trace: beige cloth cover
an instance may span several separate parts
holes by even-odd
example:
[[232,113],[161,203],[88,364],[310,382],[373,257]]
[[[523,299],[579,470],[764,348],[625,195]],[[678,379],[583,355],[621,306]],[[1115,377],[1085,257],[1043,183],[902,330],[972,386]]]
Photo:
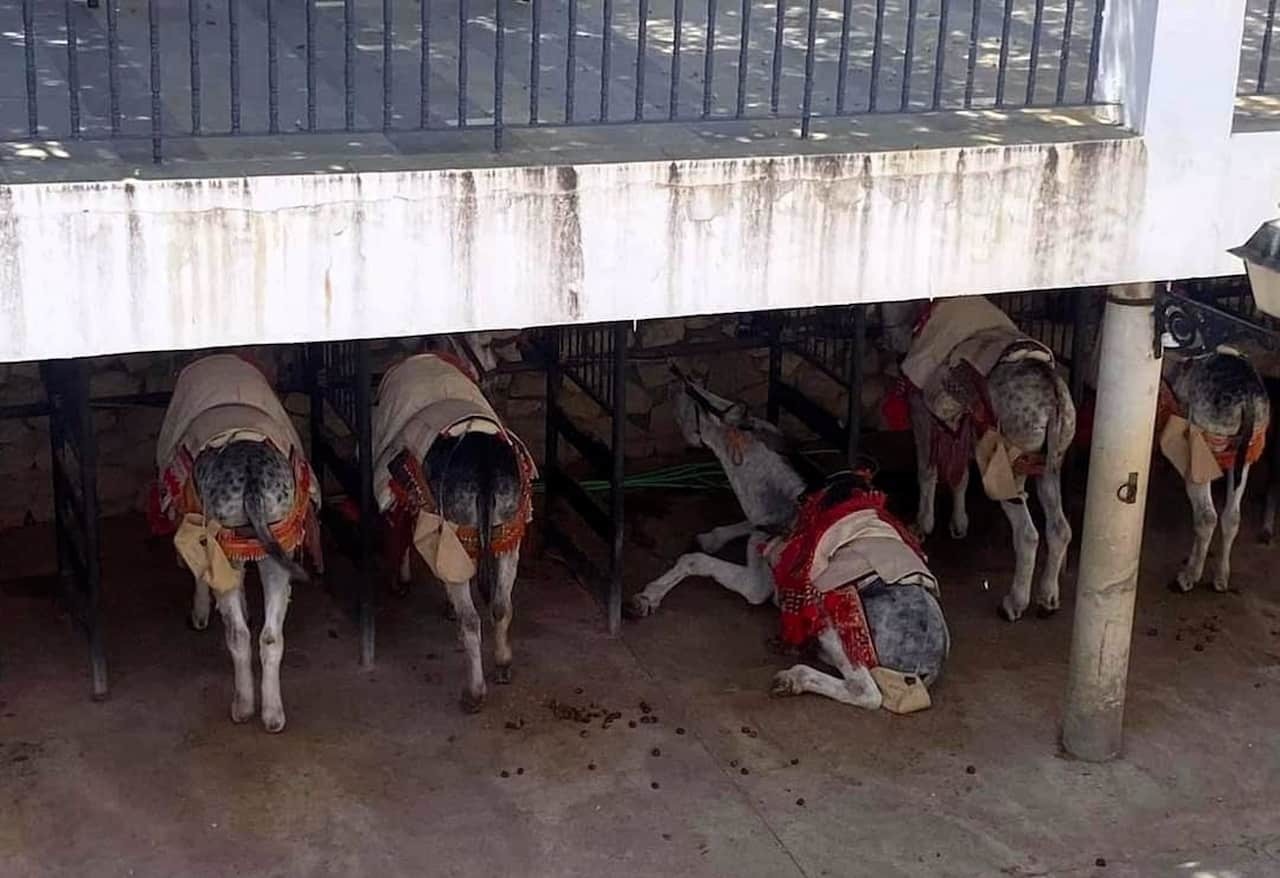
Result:
[[[902,365],[903,374],[921,391],[927,408],[950,430],[954,431],[969,408],[969,401],[955,398],[946,388],[945,380],[949,372],[963,361],[985,378],[998,364],[1032,358],[1053,363],[1052,353],[1047,347],[1022,333],[1008,316],[984,297],[972,296],[938,301]],[[1009,500],[1022,497],[1025,491],[1025,477],[1014,473],[1013,464],[1021,452],[1011,446],[997,431],[990,431],[976,442],[975,453],[985,492],[993,500]]]
[[1186,481],[1196,484],[1210,483],[1225,475],[1204,437],[1204,431],[1181,416],[1170,414],[1159,438],[1159,447],[1164,455]]
[[[179,376],[159,434],[156,456],[157,468],[163,472],[171,464],[179,448],[185,448],[193,460],[206,448],[216,448],[237,440],[260,441],[268,440],[285,454],[303,449],[298,433],[273,388],[257,368],[236,355],[221,354],[204,357],[187,366]],[[221,523],[198,514],[185,514],[174,536],[174,546],[190,571],[218,594],[233,590],[241,584],[243,575],[227,558],[216,538]],[[318,507],[322,501],[319,481],[311,479],[310,501]]]
[[[374,491],[379,510],[386,513],[394,502],[389,464],[402,449],[408,449],[420,459],[440,435],[454,436],[471,431],[498,433],[502,429],[500,420],[478,385],[449,361],[430,353],[410,357],[388,370],[379,386],[373,419],[374,469]],[[433,573],[444,583],[466,582],[475,575],[475,565],[457,536],[456,527],[437,514],[421,510],[415,523],[414,546]],[[528,452],[517,440],[518,452],[527,456]]]

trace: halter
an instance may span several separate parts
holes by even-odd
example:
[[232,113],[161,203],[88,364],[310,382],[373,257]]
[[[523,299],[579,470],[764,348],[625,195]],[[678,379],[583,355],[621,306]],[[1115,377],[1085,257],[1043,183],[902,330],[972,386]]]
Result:
[[[695,425],[700,442],[702,438],[701,419],[704,412],[713,415],[723,423],[725,416],[731,407],[719,408],[704,394],[696,386],[686,374],[675,364],[670,364],[671,372],[682,382],[685,394],[694,402]],[[729,426],[725,424],[726,440],[732,463],[736,466],[741,465],[745,455],[746,439],[743,434],[751,431],[750,426]]]

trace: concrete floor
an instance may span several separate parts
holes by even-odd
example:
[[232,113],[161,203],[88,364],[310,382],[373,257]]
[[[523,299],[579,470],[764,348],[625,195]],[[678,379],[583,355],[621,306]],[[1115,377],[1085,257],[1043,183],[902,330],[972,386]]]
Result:
[[[140,518],[106,522],[106,603],[113,696],[103,705],[88,701],[83,642],[37,588],[52,551],[46,529],[32,527],[0,537],[6,579],[0,586],[0,876],[444,875],[1173,876],[1231,878],[1280,874],[1280,740],[1280,594],[1270,573],[1276,555],[1256,545],[1257,506],[1236,552],[1236,593],[1175,596],[1165,589],[1190,531],[1184,501],[1166,466],[1158,472],[1137,618],[1124,759],[1102,767],[1064,759],[1056,747],[1074,588],[1069,570],[1066,611],[1052,619],[1003,624],[993,609],[1012,567],[1002,515],[975,501],[973,537],[963,545],[940,539],[930,546],[953,632],[954,652],[931,711],[911,717],[868,714],[813,697],[773,701],[767,694],[770,675],[785,662],[765,649],[776,617],[700,580],[675,591],[657,616],[607,639],[594,604],[554,560],[528,558],[517,593],[517,679],[494,691],[483,715],[465,717],[456,706],[462,660],[433,585],[383,604],[376,671],[358,671],[356,630],[334,597],[319,587],[297,588],[288,621],[284,684],[289,727],[277,737],[227,719],[231,672],[217,623],[199,635],[183,627],[189,588],[165,543],[144,543]],[[678,553],[692,530],[734,516],[730,497],[634,494],[628,582],[638,587]],[[613,723],[557,718],[548,701],[621,713]]]

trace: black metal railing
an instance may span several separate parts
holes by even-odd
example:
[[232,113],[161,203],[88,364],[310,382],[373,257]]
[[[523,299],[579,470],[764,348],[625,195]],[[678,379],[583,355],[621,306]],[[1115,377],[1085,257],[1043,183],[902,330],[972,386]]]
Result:
[[1280,50],[1277,46],[1277,17],[1280,10],[1280,0],[1248,0],[1242,41],[1240,67],[1237,92],[1239,96],[1258,95],[1280,95]]
[[113,138],[148,140],[158,161],[165,140],[192,136],[399,132],[477,128],[491,132],[493,148],[501,150],[508,128],[653,121],[794,120],[800,137],[810,136],[814,120],[871,113],[1093,104],[1105,0],[472,0],[205,0],[102,1],[94,8],[79,0],[0,0],[0,140],[12,142]]

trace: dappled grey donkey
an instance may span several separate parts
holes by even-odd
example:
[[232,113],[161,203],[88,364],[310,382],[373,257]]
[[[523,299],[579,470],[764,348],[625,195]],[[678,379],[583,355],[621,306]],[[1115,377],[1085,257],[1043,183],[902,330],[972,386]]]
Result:
[[[805,483],[779,452],[782,437],[774,425],[748,415],[745,405],[717,396],[676,369],[684,390],[675,400],[675,417],[688,444],[709,448],[721,463],[747,520],[714,529],[696,537],[702,551],[682,555],[671,569],[631,598],[626,607],[629,617],[650,616],[674,587],[689,576],[706,576],[758,606],[772,599],[781,609],[783,640],[793,646],[802,638],[816,642],[821,659],[839,672],[836,676],[801,663],[776,674],[772,689],[777,696],[810,692],[871,710],[882,706],[882,685],[872,669],[883,668],[906,675],[908,684],[929,686],[938,679],[949,648],[949,636],[937,596],[937,584],[922,560],[881,513],[882,497],[858,477],[847,473],[814,495],[805,496]],[[748,537],[746,564],[733,563],[712,556],[732,539]],[[846,515],[850,502],[859,510]]]
[[495,683],[511,682],[513,656],[509,634],[513,614],[512,599],[522,539],[532,516],[532,481],[537,471],[524,444],[504,426],[481,390],[476,365],[486,361],[460,342],[447,341],[444,348],[410,357],[389,369],[379,387],[374,422],[374,495],[388,520],[387,557],[405,587],[411,578],[410,551],[415,550],[445,589],[459,626],[459,635],[467,657],[467,675],[461,698],[462,709],[473,713],[481,708],[487,693],[481,654],[481,623],[472,595],[473,581],[490,606],[494,624]]
[[1013,582],[999,609],[1008,621],[1017,621],[1028,608],[1040,537],[1028,508],[1024,481],[1034,477],[1045,516],[1047,553],[1036,600],[1041,615],[1050,615],[1060,607],[1059,581],[1072,535],[1062,504],[1061,473],[1064,457],[1075,435],[1076,413],[1069,390],[1056,371],[1049,350],[1020,332],[1007,316],[983,297],[934,301],[882,304],[887,340],[894,351],[905,356],[902,372],[911,383],[908,393],[911,424],[916,448],[919,500],[916,527],[926,537],[934,532],[936,489],[940,478],[951,487],[953,500],[950,533],[955,540],[966,537],[969,525],[966,503],[971,461],[977,461],[986,494],[999,502],[1012,527],[1015,562]]
[[259,641],[262,671],[261,718],[266,731],[279,732],[286,726],[279,677],[284,647],[283,628],[293,581],[305,581],[308,575],[293,558],[305,546],[321,570],[316,512],[321,496],[294,426],[262,372],[242,358],[216,354],[196,361],[181,372],[160,433],[157,450],[158,478],[153,523],[157,529],[173,529],[180,559],[196,578],[190,624],[198,631],[208,626],[212,591],[223,621],[227,647],[234,662],[235,692],[231,707],[232,721],[245,722],[255,714],[250,631],[243,583],[246,564],[256,561],[265,597],[264,621]]
[[[1221,520],[1221,545],[1212,585],[1216,591],[1226,592],[1230,584],[1230,554],[1240,526],[1241,505],[1251,466],[1263,455],[1270,418],[1270,405],[1264,384],[1252,364],[1237,352],[1224,348],[1204,355],[1182,359],[1166,357],[1157,418],[1157,433],[1161,450],[1182,476],[1193,514],[1194,539],[1190,554],[1170,586],[1176,591],[1189,592],[1201,579],[1212,537],[1220,522],[1212,495],[1212,482],[1226,476],[1226,495]],[[1263,535],[1274,531],[1275,500],[1269,495]]]

